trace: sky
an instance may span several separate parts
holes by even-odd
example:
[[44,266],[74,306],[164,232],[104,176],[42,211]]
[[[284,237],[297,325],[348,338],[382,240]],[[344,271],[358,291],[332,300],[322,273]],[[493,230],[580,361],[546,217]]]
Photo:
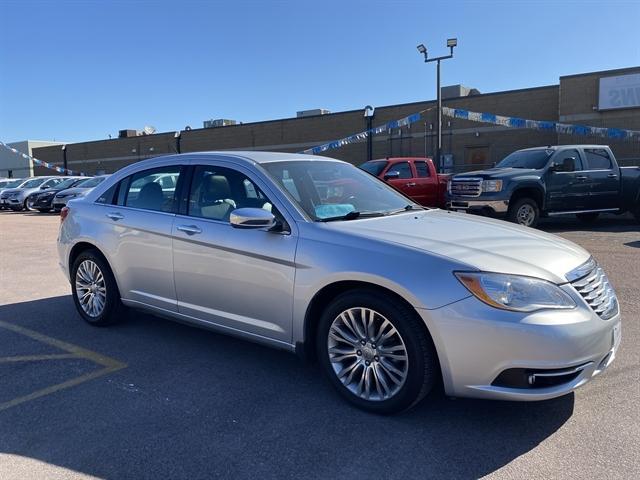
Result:
[[424,43],[432,56],[447,54],[446,38],[458,37],[454,58],[442,63],[442,86],[459,83],[479,89],[482,93],[555,84],[562,75],[640,65],[640,0],[578,1],[380,1],[372,0],[260,1],[238,0],[216,1],[64,1],[0,0],[0,140],[7,142],[25,140],[86,141],[116,137],[119,129],[154,126],[159,132],[201,127],[205,119],[225,118],[248,122],[293,117],[298,110],[321,108],[339,111],[435,99],[435,63],[425,64],[415,46]]

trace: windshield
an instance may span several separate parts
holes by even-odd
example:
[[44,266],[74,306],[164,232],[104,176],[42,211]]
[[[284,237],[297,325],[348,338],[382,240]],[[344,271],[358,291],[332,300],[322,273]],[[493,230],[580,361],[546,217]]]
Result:
[[6,183],[2,188],[13,188],[17,187],[23,183],[24,181],[24,179],[16,179],[18,180],[13,180]]
[[268,172],[290,195],[305,212],[317,222],[329,219],[344,220],[353,219],[359,216],[370,216],[385,215],[419,207],[409,199],[394,190],[383,182],[349,164],[332,161],[302,161],[292,161],[267,163],[262,165]]
[[21,185],[21,188],[34,188],[39,186],[49,179],[50,178],[39,178],[31,180],[30,180]]
[[536,169],[540,169],[544,168],[553,152],[553,150],[527,150],[525,151],[519,151],[513,152],[496,165],[496,168],[515,168]]
[[92,188],[98,185],[107,178],[105,177],[94,177],[83,181],[76,185],[77,187],[84,188]]
[[65,180],[64,180],[56,185],[56,189],[65,189],[73,186],[79,182],[82,181],[76,178],[70,178]]
[[373,160],[375,161],[369,161],[362,164],[358,167],[374,176],[378,176],[382,172],[385,167],[387,162],[383,160],[379,161]]

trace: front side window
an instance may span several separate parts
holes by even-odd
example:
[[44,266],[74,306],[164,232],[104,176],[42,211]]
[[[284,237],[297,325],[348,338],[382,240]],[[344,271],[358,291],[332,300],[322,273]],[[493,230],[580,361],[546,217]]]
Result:
[[[151,169],[136,173],[129,178],[126,186],[123,191],[123,201],[125,206],[148,210],[167,212],[174,212],[176,184],[181,170],[181,166],[170,166]],[[175,181],[168,182],[164,179],[168,176],[175,178]]]
[[[577,150],[567,150],[559,153],[554,161],[556,163],[567,167],[562,170],[569,172],[582,170],[582,163],[579,154]],[[565,160],[568,159],[568,160],[565,165]]]
[[408,179],[413,177],[413,176],[409,162],[399,162],[389,167],[387,173],[396,171],[400,174],[398,178],[403,179]]
[[[262,165],[279,186],[289,193],[295,203],[312,218],[317,221],[348,215],[353,212],[357,212],[359,216],[376,216],[402,211],[414,202],[399,193],[382,181],[363,171],[349,164],[332,161],[300,161],[269,162]],[[295,187],[296,196],[292,192],[292,187]]]
[[266,210],[275,214],[273,205],[259,187],[245,175],[235,170],[223,167],[203,165],[195,167],[190,190],[187,215],[221,221],[228,222],[232,211],[238,208],[258,208]]
[[584,150],[586,158],[587,170],[608,170],[612,168],[612,163],[608,153],[606,149],[595,148],[593,149],[586,149]]

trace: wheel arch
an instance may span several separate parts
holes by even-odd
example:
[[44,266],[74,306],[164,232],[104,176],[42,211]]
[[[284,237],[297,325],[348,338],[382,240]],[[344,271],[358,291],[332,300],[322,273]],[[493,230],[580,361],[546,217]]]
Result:
[[101,249],[101,248],[94,244],[86,241],[80,241],[74,244],[69,253],[68,260],[69,281],[72,282],[72,271],[73,265],[78,256],[82,253],[89,250],[95,251],[108,266],[114,278],[119,291],[120,289],[118,278],[107,257]]
[[545,194],[542,188],[538,185],[531,184],[527,185],[518,186],[512,193],[509,200],[510,205],[515,203],[519,199],[526,197],[532,198],[537,203],[539,208],[542,214],[545,207]]
[[[341,294],[351,290],[368,290],[381,294],[388,295],[415,312],[416,317],[420,325],[433,343],[433,337],[427,326],[416,311],[414,306],[404,297],[396,292],[386,287],[370,282],[359,280],[340,280],[326,285],[315,294],[309,303],[305,312],[303,332],[303,341],[296,344],[296,353],[306,360],[311,361],[316,360],[315,341],[320,320],[321,315],[328,303]],[[441,372],[441,367],[439,363],[438,367]]]

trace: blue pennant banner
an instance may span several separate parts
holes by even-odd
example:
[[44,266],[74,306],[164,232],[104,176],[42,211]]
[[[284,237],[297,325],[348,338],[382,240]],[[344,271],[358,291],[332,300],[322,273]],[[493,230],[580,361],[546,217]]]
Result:
[[3,147],[7,149],[26,160],[30,160],[36,165],[42,166],[48,169],[54,170],[59,173],[74,176],[87,176],[85,173],[81,172],[74,171],[45,162],[27,154],[19,151],[0,141],[0,147]]
[[390,130],[407,126],[419,121],[424,111],[421,111],[400,119],[391,121],[387,123],[341,139],[330,142],[307,149],[298,153],[311,154],[318,154],[331,149],[341,148],[346,145],[363,141],[369,137],[369,135],[374,135],[386,132]]
[[581,125],[566,124],[549,121],[541,121],[496,115],[489,113],[482,113],[474,112],[462,109],[455,109],[447,107],[443,107],[442,112],[444,116],[472,121],[497,125],[513,128],[521,128],[532,129],[542,131],[554,131],[561,134],[589,136],[598,136],[604,138],[619,140],[631,140],[640,141],[640,131],[626,130],[614,128],[606,128]]

